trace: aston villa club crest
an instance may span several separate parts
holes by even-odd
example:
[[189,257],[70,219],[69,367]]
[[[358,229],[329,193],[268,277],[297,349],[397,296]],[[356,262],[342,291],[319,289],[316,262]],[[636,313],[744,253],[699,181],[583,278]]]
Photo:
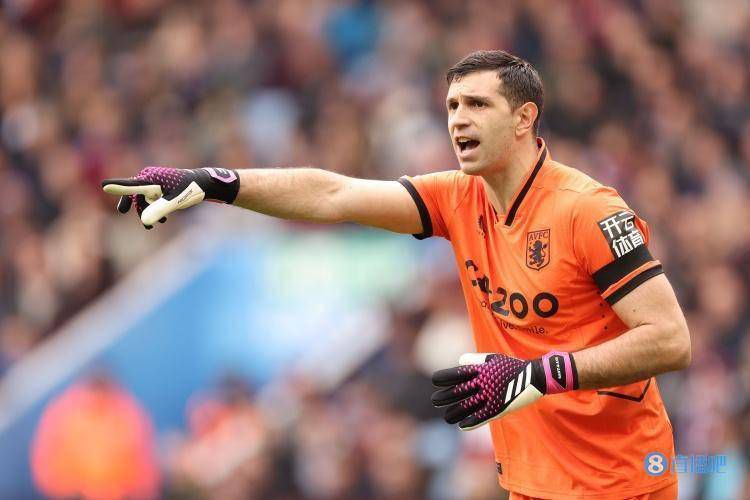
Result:
[[527,233],[527,247],[526,266],[532,269],[539,270],[549,264],[550,260],[550,229],[545,229]]

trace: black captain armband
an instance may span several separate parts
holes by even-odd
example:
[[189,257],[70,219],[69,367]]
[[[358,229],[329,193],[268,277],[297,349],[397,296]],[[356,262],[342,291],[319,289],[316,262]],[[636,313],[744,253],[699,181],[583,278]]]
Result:
[[[632,212],[624,210],[607,217],[598,222],[598,226],[607,242],[615,260],[593,273],[593,278],[600,292],[603,293],[635,271],[654,260],[646,245],[644,236],[635,224],[635,217]],[[664,271],[661,264],[655,263],[655,265],[634,276],[605,299],[611,306],[618,301],[642,283]]]

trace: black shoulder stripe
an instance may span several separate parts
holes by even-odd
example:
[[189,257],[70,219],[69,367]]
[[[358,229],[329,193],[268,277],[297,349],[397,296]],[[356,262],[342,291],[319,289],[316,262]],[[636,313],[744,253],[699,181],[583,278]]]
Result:
[[592,276],[598,288],[600,293],[602,293],[613,284],[615,284],[631,272],[637,269],[642,265],[650,261],[654,260],[648,249],[645,245],[641,245],[617,259],[604,266],[593,274]]
[[632,279],[605,299],[611,305],[613,305],[643,283],[648,280],[660,274],[664,273],[663,266],[660,264],[639,274]]
[[404,177],[398,179],[399,183],[406,188],[417,206],[421,221],[423,230],[422,233],[413,235],[416,239],[421,240],[433,236],[433,231],[432,224],[429,212],[420,194],[411,182]]

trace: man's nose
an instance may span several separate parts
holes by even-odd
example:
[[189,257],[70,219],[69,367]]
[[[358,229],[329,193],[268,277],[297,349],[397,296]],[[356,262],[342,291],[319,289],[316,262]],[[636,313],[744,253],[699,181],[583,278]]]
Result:
[[455,111],[449,118],[449,129],[460,128],[467,127],[470,123],[470,121],[462,106],[459,106]]

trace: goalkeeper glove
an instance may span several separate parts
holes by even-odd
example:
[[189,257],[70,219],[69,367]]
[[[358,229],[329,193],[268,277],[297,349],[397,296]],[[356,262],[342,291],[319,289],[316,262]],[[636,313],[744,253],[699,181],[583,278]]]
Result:
[[538,359],[527,361],[501,354],[469,353],[462,355],[459,361],[460,366],[435,372],[432,379],[434,386],[442,388],[432,394],[432,404],[437,407],[446,407],[445,420],[450,424],[458,423],[461,430],[470,430],[509,413],[531,404],[544,395],[576,390],[578,386],[578,377],[572,354],[553,351]]
[[146,229],[152,229],[154,222],[166,222],[166,216],[176,210],[188,208],[206,200],[231,204],[235,199],[239,191],[239,177],[236,171],[219,168],[204,168],[189,170],[161,167],[147,167],[139,172],[136,177],[117,179],[107,179],[102,182],[103,190],[110,194],[121,196],[117,206],[118,212],[127,213],[133,204]]

